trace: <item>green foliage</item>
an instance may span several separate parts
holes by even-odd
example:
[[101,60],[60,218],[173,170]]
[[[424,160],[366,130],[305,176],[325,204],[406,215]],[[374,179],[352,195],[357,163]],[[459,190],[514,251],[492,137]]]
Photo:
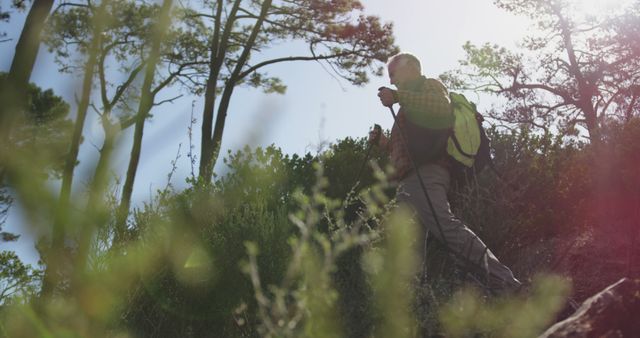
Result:
[[[17,161],[24,161],[16,165],[33,172],[35,176],[42,176],[46,178],[48,174],[57,177],[62,170],[67,149],[67,141],[70,137],[73,127],[72,123],[69,117],[69,105],[60,97],[54,94],[51,89],[43,90],[34,84],[30,84],[28,90],[28,107],[19,117],[11,133],[9,142],[14,146],[12,150],[16,155],[11,158]],[[4,81],[7,73],[1,73],[0,81]]]
[[492,337],[537,337],[551,324],[557,312],[562,308],[565,298],[569,291],[569,287],[563,278],[549,276],[539,278],[534,282],[532,292],[527,298],[517,297],[501,298],[496,300],[484,301],[475,289],[467,289],[457,292],[451,302],[442,308],[441,315],[444,328],[448,337],[466,337],[481,334]]
[[[535,282],[531,297],[517,296],[487,301],[484,294],[458,290],[469,280],[435,245],[430,245],[426,284],[416,285],[417,260],[410,244],[416,240],[409,214],[393,209],[393,188],[386,179],[388,159],[377,149],[369,149],[364,139],[346,138],[317,155],[287,155],[275,146],[228,153],[226,170],[211,184],[208,177],[192,178],[184,191],[160,190],[155,199],[134,212],[124,229],[114,227],[116,198],[100,206],[103,190],[89,186],[90,203],[70,210],[63,245],[56,254],[65,275],[55,293],[29,301],[40,285],[40,271],[20,263],[12,252],[2,253],[0,290],[25,297],[2,300],[1,333],[13,337],[49,336],[286,337],[390,337],[423,334],[531,336],[539,332],[563,303],[567,284],[555,278]],[[502,94],[510,100],[503,121],[542,128],[521,128],[511,133],[492,130],[497,167],[504,173],[502,181],[486,173],[453,194],[453,207],[524,281],[541,271],[558,271],[575,279],[580,294],[605,282],[604,278],[585,286],[579,279],[587,274],[578,268],[559,269],[565,257],[588,263],[606,276],[620,274],[623,249],[627,272],[637,271],[633,221],[639,196],[636,96],[635,12],[605,24],[610,34],[579,39],[580,50],[595,51],[593,55],[581,54],[579,68],[600,91],[573,82],[557,55],[565,50],[553,33],[549,41],[537,37],[527,40],[525,48],[540,53],[541,67],[529,66],[523,56],[489,44],[478,47],[468,42],[464,47],[470,58],[461,64],[478,72],[470,75],[491,80],[476,87]],[[362,3],[350,0],[295,0],[282,2],[210,1],[195,9],[186,4],[174,9],[172,23],[160,48],[161,59],[150,94],[154,97],[162,88],[178,82],[193,92],[207,95],[212,123],[214,105],[219,106],[218,118],[225,116],[234,88],[243,85],[258,87],[269,93],[283,93],[287,86],[261,68],[280,61],[313,60],[327,62],[338,75],[357,85],[365,84],[370,73],[380,75],[385,58],[396,52],[391,25],[362,14]],[[147,60],[159,6],[144,1],[110,0],[104,18],[95,18],[98,3],[62,4],[48,22],[47,42],[64,71],[73,71],[84,66],[93,38],[96,19],[105,21],[96,68],[100,103],[93,103],[101,115],[106,137],[100,154],[108,154],[106,139],[133,123],[131,105],[140,101],[139,74]],[[49,91],[33,89],[29,109],[11,136],[19,151],[12,158],[12,186],[34,224],[52,215],[55,204],[43,183],[48,173],[58,173],[69,137],[68,106]],[[607,101],[607,93],[617,93],[609,106],[622,117],[617,124],[600,118],[602,145],[573,144],[577,113],[586,101],[599,105]],[[532,16],[542,28],[553,31],[562,26],[563,11],[554,12],[548,1],[498,1],[506,9]],[[312,54],[260,61],[257,53],[294,40],[308,43]],[[579,110],[553,105],[547,94],[541,95],[523,80],[542,81],[553,95],[571,99]],[[214,135],[202,135],[218,150],[225,118],[217,121]],[[470,84],[463,71],[450,77],[458,85]],[[603,257],[614,264],[588,261],[591,256]],[[604,252],[593,238],[612,246]],[[571,138],[554,137],[555,127]],[[114,70],[125,80],[120,84],[109,70]],[[7,206],[12,197],[5,193],[0,199]],[[574,239],[580,239],[579,249],[573,250]],[[621,242],[612,233],[631,239]],[[629,59],[614,59],[628,52]],[[613,59],[599,58],[609,52]],[[596,255],[583,255],[592,248]],[[561,114],[551,114],[555,106]]]
[[226,203],[235,205],[247,200],[252,201],[264,201],[271,208],[281,205],[290,206],[293,202],[292,195],[298,186],[308,193],[314,184],[313,165],[318,160],[309,154],[301,157],[296,154],[290,156],[283,154],[281,150],[272,145],[265,149],[257,148],[255,152],[247,147],[242,151],[234,153],[229,152],[228,157],[224,159],[224,163],[228,168],[229,172],[214,183],[214,189],[222,194],[221,199]]
[[[194,331],[193,336],[201,336],[214,326],[218,333],[227,336],[240,336],[245,328],[237,326],[232,312],[246,302],[252,309],[251,286],[240,270],[238,262],[245,258],[244,241],[255,241],[264,253],[258,263],[266,272],[264,277],[267,282],[283,274],[283,267],[288,259],[288,248],[287,239],[292,233],[292,227],[288,224],[286,210],[266,208],[263,201],[247,200],[236,203],[226,203],[222,209],[217,195],[213,193],[209,199],[202,193],[186,193],[168,198],[156,209],[137,214],[137,220],[150,220],[150,224],[140,222],[134,225],[141,228],[141,240],[150,243],[144,250],[155,250],[154,246],[161,245],[161,252],[168,264],[161,264],[151,276],[142,279],[138,282],[140,291],[129,303],[125,323],[138,336],[148,336],[157,329],[167,336],[186,336],[188,331]],[[251,313],[247,321],[252,324],[255,314]]]
[[0,309],[8,304],[16,302],[28,301],[32,297],[36,295],[39,285],[42,271],[27,264],[25,265],[13,251],[2,251],[0,254]]
[[371,170],[373,162],[377,168],[388,170],[389,161],[387,156],[378,147],[368,147],[365,138],[353,139],[348,137],[330,146],[328,150],[323,154],[322,159],[329,184],[327,188],[327,195],[333,198],[345,198],[352,188],[363,188],[369,186],[382,177],[375,177],[375,170]]
[[[355,0],[344,0],[244,1],[240,0],[227,2],[209,0],[204,3],[205,10],[197,7],[186,10],[188,18],[197,18],[205,28],[202,37],[209,48],[206,76],[193,75],[189,80],[192,92],[205,94],[204,103],[199,177],[207,181],[211,179],[213,168],[218,159],[229,106],[236,88],[245,85],[262,88],[266,93],[285,93],[286,87],[280,78],[271,76],[265,71],[266,67],[277,63],[299,61],[315,61],[326,64],[340,77],[356,85],[363,85],[368,82],[370,73],[380,76],[384,68],[382,63],[399,50],[394,44],[391,24],[383,24],[378,17],[365,15],[361,3]],[[308,45],[308,52],[301,52],[297,55],[288,55],[288,51],[282,56],[263,59],[256,57],[257,53],[268,50],[279,50],[279,45],[289,45],[292,43],[302,43]]]
[[[404,336],[419,332],[457,336],[479,333],[495,336],[534,335],[541,331],[562,305],[567,285],[555,279],[534,282],[531,294],[493,299],[472,291],[460,291],[466,284],[464,274],[436,250],[429,253],[426,285],[416,286],[416,262],[411,249],[411,224],[402,212],[392,216],[383,173],[366,165],[361,185],[350,194],[356,208],[343,199],[351,190],[367,149],[363,140],[344,139],[316,156],[287,156],[274,146],[230,153],[226,161],[229,170],[212,184],[195,183],[183,192],[160,191],[155,201],[136,211],[129,228],[130,240],[125,246],[108,247],[93,254],[94,263],[82,278],[82,285],[66,290],[75,297],[61,296],[37,314],[28,307],[10,307],[5,314],[6,332],[34,335],[31,326],[50,334],[63,330],[101,337],[107,332],[141,336],[174,336],[195,337],[211,335],[241,337],[298,337],[323,335],[339,337]],[[497,166],[502,171],[504,182],[487,172],[454,196],[456,210],[524,281],[537,272],[551,270],[555,262],[546,260],[561,252],[559,238],[584,231],[584,223],[594,218],[579,214],[594,203],[589,181],[593,147],[563,142],[550,134],[540,135],[524,130],[518,133],[498,133],[492,130]],[[637,124],[634,119],[627,125],[611,124],[606,140],[617,169],[609,173],[629,184],[637,184],[637,171],[631,170],[637,159]],[[578,287],[584,288],[577,275],[573,278]],[[619,211],[627,210],[631,204],[617,206]],[[36,318],[34,327],[28,317]]]
[[442,77],[452,88],[491,93],[503,99],[489,114],[507,125],[522,124],[545,132],[552,131],[564,136],[586,135],[595,143],[599,142],[601,136],[599,131],[610,118],[627,120],[638,114],[638,66],[640,62],[640,54],[629,39],[637,35],[631,27],[640,17],[637,3],[611,13],[586,17],[576,10],[583,3],[575,1],[537,0],[533,1],[513,0],[494,1],[500,7],[515,14],[530,18],[533,27],[523,39],[521,46],[517,51],[509,51],[497,45],[486,43],[480,46],[468,42],[463,46],[467,57],[460,62],[461,69],[446,73]]
[[[472,291],[455,292],[467,285],[464,273],[453,267],[453,262],[430,246],[426,285],[416,286],[416,263],[411,250],[411,224],[403,214],[390,215],[389,188],[380,167],[388,160],[375,149],[370,154],[376,165],[365,165],[358,187],[353,188],[368,149],[364,140],[346,138],[316,156],[285,155],[275,146],[231,152],[225,162],[228,168],[212,185],[195,181],[182,192],[160,191],[155,200],[136,211],[129,225],[129,244],[113,246],[111,222],[97,232],[90,263],[78,278],[83,283],[66,287],[61,295],[47,302],[44,310],[14,303],[3,311],[4,330],[19,336],[54,334],[63,330],[99,337],[108,332],[141,336],[207,336],[214,330],[220,336],[249,337],[264,336],[291,337],[324,335],[337,337],[404,336],[419,332],[460,336],[478,332],[494,336],[513,336],[514,330],[530,337],[541,331],[560,306],[567,289],[558,280],[534,282],[530,297],[521,296],[492,300]],[[497,168],[502,172],[502,180],[485,171],[463,190],[453,191],[453,208],[524,281],[540,271],[558,271],[575,235],[596,230],[601,212],[615,222],[631,219],[640,188],[637,171],[639,123],[634,119],[625,124],[611,123],[607,127],[602,148],[563,141],[560,137],[525,130],[508,133],[490,130]],[[559,271],[572,276],[580,295],[607,282],[592,277],[586,286],[579,269]],[[621,266],[592,262],[605,277],[620,274]],[[36,269],[23,279],[30,295],[40,286]],[[594,191],[600,174],[608,184],[607,189]],[[598,234],[600,240],[617,240],[605,231]],[[627,234],[635,230],[621,223],[616,223]],[[597,251],[600,257],[617,257],[607,252]],[[597,194],[616,203],[602,203]],[[630,249],[630,242],[614,242]]]
[[411,292],[418,265],[419,258],[411,244],[416,235],[416,225],[409,221],[411,219],[410,214],[407,210],[401,210],[388,220],[385,238],[386,244],[383,250],[373,250],[366,256],[366,262],[369,273],[373,276],[373,283],[377,308],[381,321],[377,326],[375,335],[381,337],[390,337],[411,336],[415,335],[416,320],[411,311],[415,295]]
[[[28,103],[27,107],[16,117],[14,126],[6,142],[11,145],[10,155],[4,163],[0,164],[0,228],[4,223],[16,195],[16,191],[9,190],[10,185],[24,185],[23,190],[19,188],[17,192],[40,194],[44,183],[49,178],[58,178],[61,174],[68,148],[67,142],[73,130],[73,126],[69,116],[69,105],[50,89],[44,90],[33,84],[29,84],[27,97]],[[20,180],[9,182],[4,175],[10,171],[20,172]],[[7,73],[0,73],[0,82],[4,82],[7,77]],[[10,237],[9,233],[1,233],[5,236]]]
[[[142,81],[135,81],[147,60],[154,32],[153,26],[160,9],[160,5],[127,0],[109,0],[102,18],[94,17],[99,4],[91,2],[78,6],[62,5],[48,21],[43,41],[55,55],[61,72],[75,72],[83,69],[86,60],[77,55],[87,56],[93,39],[93,26],[98,18],[104,25],[100,42],[96,72],[100,90],[99,111],[102,115],[103,122],[112,122],[110,115],[114,109],[122,129],[132,125],[131,116],[136,111],[134,103],[140,98],[139,87]],[[206,54],[206,43],[199,37],[205,34],[202,23],[189,16],[185,10],[175,9],[172,13],[173,20],[160,47],[160,60],[153,88],[154,95],[165,87],[175,82],[188,71],[195,72],[202,72],[202,66],[205,62],[202,56]]]
[[[151,331],[160,330],[168,335],[200,335],[214,326],[224,336],[253,336],[259,334],[267,336],[316,336],[322,331],[328,336],[337,336],[342,330],[337,316],[343,303],[338,301],[339,297],[351,297],[349,288],[335,289],[334,281],[345,277],[335,270],[336,259],[368,240],[363,224],[385,209],[371,205],[357,221],[345,222],[341,200],[335,200],[324,194],[328,181],[314,174],[320,162],[310,155],[303,157],[283,155],[275,146],[253,151],[247,148],[230,155],[225,161],[230,171],[212,185],[195,186],[178,194],[163,194],[157,205],[149,205],[137,214],[134,230],[142,241],[156,245],[160,242],[169,262],[149,279],[141,279],[140,292],[128,306],[127,326],[138,335],[145,336]],[[190,277],[184,270],[192,261],[208,266],[203,272]],[[335,155],[346,156],[347,152],[339,145],[320,157],[327,160]],[[237,262],[246,261],[245,245],[249,248],[249,258],[244,270],[250,278],[243,275]],[[357,283],[351,287],[367,287]],[[374,201],[379,197],[371,196],[369,200]],[[374,204],[385,203],[383,198]],[[361,303],[351,306],[367,306]],[[320,226],[329,223],[333,226]]]
[[[369,227],[364,227],[374,222],[379,227],[376,220],[389,211],[385,206],[389,200],[382,195],[375,193],[376,187],[361,197],[370,201],[359,212],[359,218],[351,221],[346,220],[342,201],[334,199],[325,194],[328,181],[321,174],[309,195],[295,194],[299,210],[290,215],[290,219],[297,227],[300,234],[291,240],[293,254],[286,273],[279,284],[266,287],[271,293],[265,293],[261,277],[262,273],[255,263],[255,250],[249,246],[250,261],[245,270],[251,277],[259,307],[261,334],[268,337],[326,336],[331,337],[342,336],[347,333],[351,336],[370,336],[371,325],[353,322],[355,318],[371,321],[367,295],[355,302],[350,302],[338,299],[353,297],[353,291],[364,291],[358,288],[368,288],[367,283],[362,281],[362,275],[358,273],[360,259],[359,248],[377,238],[378,234]],[[356,277],[349,282],[345,280],[345,265],[356,268],[350,275]],[[349,257],[355,260],[348,262],[342,261],[336,265],[340,257]],[[326,222],[330,222],[328,227],[320,226]],[[355,310],[357,314],[350,314],[348,310]],[[346,318],[340,318],[338,314],[346,314]],[[320,166],[317,173],[322,174]]]
[[585,297],[603,288],[620,276],[632,274],[640,268],[635,262],[638,252],[632,247],[637,243],[638,231],[633,222],[637,217],[635,205],[640,199],[637,190],[640,186],[637,166],[640,162],[636,140],[639,134],[637,118],[627,123],[609,123],[603,130],[603,143],[599,146],[569,142],[549,134],[539,135],[526,130],[510,133],[491,132],[497,169],[502,174],[501,178],[487,171],[474,178],[466,188],[452,192],[452,202],[455,213],[468,222],[499,258],[513,268],[518,276],[526,280],[536,271],[554,271],[573,277],[576,296]]
[[[253,22],[247,25],[235,25],[232,32],[225,32],[230,41],[219,41],[219,46],[230,45],[225,52],[226,66],[232,70],[241,60],[240,56],[244,48],[233,46],[248,46],[254,51],[261,51],[282,42],[297,40],[308,44],[311,51],[311,55],[297,56],[288,56],[277,62],[293,61],[297,59],[317,60],[327,62],[334,67],[338,75],[356,84],[365,84],[368,80],[367,71],[374,67],[380,73],[383,65],[375,65],[376,61],[386,61],[387,57],[397,52],[397,47],[393,46],[392,28],[390,24],[383,25],[377,17],[364,15],[362,5],[357,1],[298,0],[294,1],[272,3],[267,10],[264,22],[257,33],[256,40],[250,44],[249,33],[256,27]],[[241,79],[250,74],[250,79],[246,83],[255,87],[264,87],[266,91],[276,88],[278,92],[284,89],[279,79],[270,77],[261,70],[262,62],[256,63],[260,66],[252,66],[248,63],[239,65],[242,70]],[[255,21],[259,20],[262,3],[257,2],[242,2],[244,14]],[[222,26],[237,19],[237,15],[233,10],[233,3],[224,4],[224,11],[231,14],[225,18],[211,17],[212,21],[219,20]],[[219,4],[212,1],[206,4],[215,10]],[[213,26],[210,32],[215,32],[215,22],[211,22]],[[228,75],[222,75],[219,80],[226,79]],[[272,60],[268,60],[265,65],[270,64]]]
[[[158,14],[159,5],[140,3],[125,0],[109,1],[109,3],[102,19],[105,23],[102,39],[102,54],[112,55],[121,66],[127,67],[132,56],[140,57],[148,54],[149,42],[153,22],[152,18]],[[47,44],[49,51],[54,53],[62,71],[70,72],[81,69],[85,60],[77,59],[74,55],[77,51],[84,55],[88,55],[93,35],[94,14],[98,4],[90,3],[79,6],[63,6],[50,17],[43,40]]]

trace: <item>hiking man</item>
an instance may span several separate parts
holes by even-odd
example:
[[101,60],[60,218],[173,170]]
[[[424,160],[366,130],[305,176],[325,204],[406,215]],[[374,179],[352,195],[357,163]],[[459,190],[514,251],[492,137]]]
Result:
[[[378,96],[383,106],[390,107],[395,103],[399,103],[400,108],[389,139],[375,129],[369,135],[369,143],[377,141],[377,145],[388,152],[395,171],[392,179],[398,182],[397,199],[399,203],[409,206],[415,213],[422,226],[419,227],[418,246],[420,255],[424,258],[428,231],[435,236],[460,258],[461,256],[476,269],[489,274],[489,288],[499,290],[511,290],[519,288],[520,284],[509,268],[502,264],[479,238],[468,227],[451,213],[447,195],[450,184],[450,171],[451,166],[446,150],[446,140],[453,125],[453,119],[448,91],[440,81],[422,76],[420,62],[413,54],[401,53],[390,58],[387,66],[390,83],[398,89],[380,88]],[[417,141],[411,134],[411,127],[417,124],[426,127],[419,130],[424,134],[430,134],[426,141]],[[437,224],[419,179],[422,178],[438,220]],[[416,150],[425,144],[430,149],[417,151],[431,153],[426,157],[416,159]],[[411,155],[416,163],[420,177],[415,173]]]

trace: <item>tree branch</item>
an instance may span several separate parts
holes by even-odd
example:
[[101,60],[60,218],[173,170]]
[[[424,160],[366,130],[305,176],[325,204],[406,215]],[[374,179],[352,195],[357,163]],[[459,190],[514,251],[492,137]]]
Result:
[[534,90],[536,89],[543,90],[558,96],[562,98],[567,103],[575,104],[577,102],[572,99],[568,93],[559,89],[554,88],[544,84],[526,84],[515,82],[509,87],[505,88],[502,92],[515,92],[521,89],[530,89]]
[[100,84],[100,90],[101,98],[102,102],[105,107],[105,110],[109,105],[110,107],[109,101],[107,95],[107,91],[106,87],[107,87],[106,79],[104,69],[104,64],[107,52],[108,51],[103,51],[99,58],[98,65],[98,73]]
[[625,118],[626,122],[629,122],[633,116],[633,109],[638,98],[638,95],[633,95],[633,96],[629,105],[625,113]]
[[117,87],[116,92],[116,93],[110,103],[110,105],[112,108],[119,99],[120,101],[120,98],[135,79],[140,71],[143,69],[146,62],[144,61],[132,71],[126,81],[121,85]]
[[56,7],[52,12],[52,14],[56,13],[61,9],[64,7],[75,7],[86,8],[90,8],[90,6],[86,4],[74,3],[70,3],[64,2],[56,6]]
[[350,55],[357,54],[357,52],[353,52],[348,52],[330,55],[308,56],[302,56],[286,57],[269,60],[262,62],[251,67],[242,73],[238,76],[240,80],[245,77],[254,71],[265,66],[281,62],[294,61],[315,61],[332,59]]
[[188,62],[186,63],[180,64],[177,71],[173,72],[155,88],[151,91],[152,95],[154,96],[161,90],[166,86],[171,83],[172,80],[176,77],[181,74],[182,71],[185,67],[197,64],[201,64],[201,62]]
[[156,103],[153,103],[153,106],[157,106],[161,105],[165,103],[171,103],[185,95],[181,94],[177,96],[172,98],[160,101]]
[[615,98],[621,94],[622,94],[622,90],[621,89],[617,89],[619,90],[611,96],[607,101],[604,106],[602,110],[602,114],[604,115],[608,109],[610,105],[615,99]]

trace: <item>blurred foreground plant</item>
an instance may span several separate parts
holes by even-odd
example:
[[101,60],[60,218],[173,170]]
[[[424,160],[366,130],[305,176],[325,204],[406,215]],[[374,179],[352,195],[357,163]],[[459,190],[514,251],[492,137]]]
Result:
[[[414,336],[421,332],[441,333],[438,314],[443,308],[442,323],[445,331],[454,336],[479,333],[502,336],[539,331],[553,315],[562,291],[556,284],[548,283],[536,290],[531,299],[516,299],[516,305],[502,305],[502,301],[493,301],[485,308],[483,299],[458,294],[450,301],[453,291],[460,286],[445,277],[438,284],[430,281],[425,295],[435,299],[425,312],[413,311],[413,303],[424,294],[413,292],[417,268],[411,244],[416,240],[409,216],[396,208],[392,213],[384,172],[377,168],[365,176],[380,183],[370,185],[368,180],[360,193],[352,191],[345,200],[331,197],[350,190],[351,180],[345,180],[343,166],[359,167],[354,161],[365,149],[356,142],[346,140],[323,154],[303,157],[285,155],[275,147],[241,151],[228,156],[229,171],[212,185],[197,183],[178,193],[169,187],[157,193],[155,199],[136,211],[128,221],[126,245],[113,245],[115,197],[109,215],[92,238],[91,253],[86,269],[76,285],[63,285],[62,292],[33,304],[15,305],[1,309],[2,334],[12,337],[54,336],[199,337],[303,337],[307,336],[358,337]],[[341,177],[342,181],[324,175],[330,171]],[[92,214],[88,212],[80,219],[89,221]],[[448,272],[452,266],[442,266]]]
[[382,192],[382,185],[376,185],[360,197],[367,201],[354,222],[345,222],[345,205],[342,200],[329,198],[325,193],[328,182],[323,175],[322,165],[316,164],[316,184],[307,196],[300,190],[294,195],[300,209],[290,215],[289,219],[297,228],[299,234],[290,240],[292,257],[282,281],[278,284],[264,285],[257,263],[259,248],[252,242],[245,243],[249,256],[249,261],[244,264],[244,271],[250,276],[258,305],[261,335],[268,337],[344,337],[345,329],[342,325],[337,300],[339,294],[336,290],[332,276],[336,269],[336,260],[352,248],[360,246],[369,246],[380,237],[378,221],[389,212],[389,200]]
[[492,337],[536,337],[550,325],[558,312],[562,309],[570,288],[569,284],[565,279],[555,276],[543,276],[536,279],[533,284],[530,296],[508,296],[497,299],[486,300],[474,289],[464,289],[456,293],[450,303],[443,307],[440,314],[443,326],[448,337],[468,337],[478,333]]

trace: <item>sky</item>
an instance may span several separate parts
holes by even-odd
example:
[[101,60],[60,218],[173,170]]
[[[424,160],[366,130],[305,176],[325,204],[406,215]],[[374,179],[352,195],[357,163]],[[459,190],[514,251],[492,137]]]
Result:
[[[264,94],[259,90],[242,88],[236,91],[230,106],[222,146],[224,155],[230,149],[239,149],[245,145],[262,146],[274,144],[288,154],[314,152],[327,144],[346,137],[363,137],[376,122],[384,128],[390,128],[393,121],[387,109],[381,106],[376,95],[378,86],[388,85],[387,77],[373,77],[368,85],[358,88],[344,80],[338,79],[325,67],[316,62],[277,63],[267,70],[269,74],[280,77],[288,87],[286,94]],[[526,33],[530,23],[525,18],[514,16],[494,6],[491,0],[455,0],[443,1],[421,0],[362,0],[366,13],[380,16],[383,22],[393,22],[397,46],[403,51],[413,53],[421,59],[424,74],[430,78],[458,67],[458,61],[464,57],[462,46],[467,40],[479,45],[489,41],[512,49]],[[145,127],[141,158],[133,196],[134,206],[150,200],[156,190],[165,186],[173,161],[180,150],[176,171],[171,182],[176,189],[183,188],[192,168],[186,155],[189,145],[188,131],[192,110],[196,121],[192,140],[195,154],[199,153],[200,127],[203,98],[186,95],[174,102],[160,106],[152,112],[154,116]],[[44,88],[51,88],[71,104],[71,113],[75,113],[75,97],[79,96],[80,74],[61,75],[46,48],[41,48],[31,81]],[[32,243],[42,234],[28,227],[28,221],[17,203],[11,210],[4,230],[22,234],[17,243],[0,243],[0,250],[15,250],[25,262],[33,264],[39,259]],[[91,113],[85,125],[85,140],[81,147],[79,164],[74,181],[75,192],[79,193],[88,181],[98,154],[97,147],[101,142],[102,128]],[[11,41],[0,44],[0,71],[8,71],[16,42],[24,21],[24,14],[14,13],[9,24],[0,24],[0,30],[6,31]],[[123,177],[126,171],[132,136],[132,130],[124,135],[112,169],[115,176]],[[268,52],[276,56],[289,56],[299,52],[300,45],[279,45]],[[215,170],[221,174],[225,169],[220,160]],[[165,94],[165,99],[179,94],[177,89]],[[480,108],[489,106],[491,101],[478,102]],[[8,8],[9,0],[0,0],[2,8]],[[51,189],[57,191],[59,182],[51,182]]]

